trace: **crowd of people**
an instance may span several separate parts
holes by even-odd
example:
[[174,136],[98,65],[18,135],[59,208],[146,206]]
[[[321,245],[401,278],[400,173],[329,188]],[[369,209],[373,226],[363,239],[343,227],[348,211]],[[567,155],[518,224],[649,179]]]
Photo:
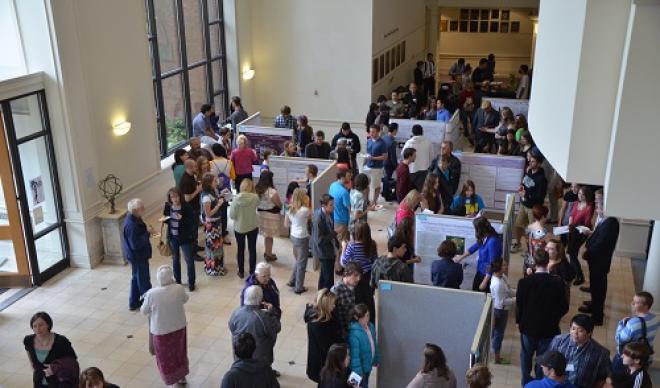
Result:
[[[470,290],[491,293],[493,300],[492,349],[497,365],[510,362],[500,355],[509,313],[513,308],[521,342],[520,364],[523,387],[602,387],[607,381],[615,387],[651,387],[647,369],[660,319],[650,312],[654,297],[647,292],[636,293],[632,303],[632,315],[619,321],[615,336],[617,347],[614,358],[592,337],[594,326],[603,324],[607,279],[618,234],[618,220],[603,213],[603,189],[559,182],[530,135],[524,117],[515,117],[507,107],[497,113],[485,98],[475,112],[464,112],[473,85],[468,81],[455,97],[466,97],[460,105],[440,97],[425,109],[423,101],[434,99],[427,81],[420,90],[412,83],[408,95],[401,101],[398,93],[377,103],[367,120],[368,136],[364,168],[358,169],[357,156],[362,150],[360,137],[344,122],[329,144],[323,131],[313,131],[306,116],[293,117],[290,106],[283,106],[273,125],[292,130],[292,140],[285,148],[285,156],[337,160],[336,179],[316,204],[311,203],[309,184],[318,173],[318,167],[310,162],[307,182],[291,182],[286,193],[277,192],[266,156],[261,160],[244,135],[234,136],[233,129],[247,115],[238,97],[231,98],[233,112],[222,131],[212,122],[213,108],[204,104],[194,122],[190,150],[176,150],[172,169],[175,186],[167,190],[161,221],[168,229],[159,250],[173,261],[156,269],[157,287],[152,288],[149,267],[155,230],[145,222],[145,207],[141,199],[130,200],[123,232],[123,251],[132,268],[128,309],[141,311],[149,320],[149,348],[165,385],[182,384],[189,373],[185,305],[196,289],[195,261],[201,261],[208,276],[228,276],[224,246],[236,243],[236,275],[245,281],[237,306],[229,320],[235,362],[222,380],[221,387],[279,387],[280,372],[273,369],[274,351],[283,318],[279,287],[271,276],[271,263],[278,260],[272,247],[283,226],[289,229],[294,265],[287,285],[298,295],[307,292],[305,277],[310,251],[320,267],[315,303],[307,305],[303,316],[308,335],[307,376],[322,388],[368,387],[373,368],[380,364],[375,295],[380,280],[414,282],[414,264],[422,261],[415,251],[414,218],[419,212],[472,218],[476,242],[459,255],[455,241],[445,240],[437,248],[437,258],[430,266],[433,286],[460,289],[464,280],[462,260],[476,253],[476,271]],[[524,157],[526,164],[519,191],[520,204],[515,223],[512,251],[524,250],[524,275],[515,288],[508,281],[503,239],[483,214],[485,203],[470,179],[459,188],[462,164],[453,153],[454,143],[445,140],[437,151],[419,124],[412,127],[412,137],[399,149],[396,123],[389,124],[389,117],[420,117],[444,120],[456,111],[469,116],[464,128],[466,137],[474,142],[475,150]],[[76,354],[66,337],[52,332],[53,322],[47,313],[39,312],[29,322],[34,333],[23,340],[34,371],[34,387],[110,386],[96,367],[79,372]],[[459,374],[448,367],[448,359],[465,355],[445,355],[440,345],[428,343],[422,351],[421,369],[410,377],[409,387],[456,387]],[[380,254],[369,223],[369,213],[378,209],[380,197],[399,202],[387,241],[387,253]],[[562,334],[559,322],[569,309],[571,287],[585,283],[579,255],[589,266],[589,287],[579,287],[593,296],[572,319],[568,333]],[[464,377],[470,387],[490,387],[492,377],[486,365],[476,364]],[[471,75],[477,90],[494,73],[487,59]],[[460,59],[451,70],[451,76],[465,75],[467,66]],[[566,233],[554,237],[548,224],[566,225]],[[257,263],[257,241],[260,234],[264,242],[263,261]],[[253,181],[253,165],[262,165],[257,183]],[[187,284],[181,274],[181,256],[186,264]],[[427,64],[421,79],[429,79],[430,69]],[[232,219],[233,241],[228,231]],[[249,257],[246,275],[245,249]]]

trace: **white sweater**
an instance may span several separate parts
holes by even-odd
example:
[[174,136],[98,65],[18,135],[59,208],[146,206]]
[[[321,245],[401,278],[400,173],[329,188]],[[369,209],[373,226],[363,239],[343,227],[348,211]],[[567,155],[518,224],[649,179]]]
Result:
[[185,314],[184,305],[189,298],[184,289],[180,284],[175,283],[162,287],[151,288],[144,296],[144,301],[141,307],[141,313],[149,316],[150,326],[150,332],[155,335],[162,335],[171,333],[186,327],[187,323]]
[[508,280],[505,274],[501,278],[494,276],[491,279],[490,289],[493,300],[493,307],[496,309],[505,310],[509,310],[515,302],[515,290],[510,288],[508,284]]

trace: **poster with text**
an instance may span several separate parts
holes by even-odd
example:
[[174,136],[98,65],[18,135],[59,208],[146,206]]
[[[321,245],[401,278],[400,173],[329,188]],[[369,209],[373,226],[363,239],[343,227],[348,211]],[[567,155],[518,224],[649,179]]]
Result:
[[256,151],[259,158],[259,162],[263,161],[263,155],[266,150],[271,150],[273,155],[280,155],[284,150],[284,143],[292,139],[292,133],[291,129],[274,128],[266,127],[260,127],[245,125],[241,125],[239,128],[239,133],[246,136],[248,140],[248,146]]

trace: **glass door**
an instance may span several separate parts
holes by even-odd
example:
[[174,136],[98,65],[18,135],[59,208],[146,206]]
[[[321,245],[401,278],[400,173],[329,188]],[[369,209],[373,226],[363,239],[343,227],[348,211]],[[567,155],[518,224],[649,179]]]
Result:
[[33,283],[39,285],[68,266],[69,260],[61,198],[45,95],[44,90],[0,102],[2,110],[16,189]]
[[31,285],[26,247],[24,241],[18,204],[4,128],[3,123],[0,116],[0,288],[17,287],[27,287]]

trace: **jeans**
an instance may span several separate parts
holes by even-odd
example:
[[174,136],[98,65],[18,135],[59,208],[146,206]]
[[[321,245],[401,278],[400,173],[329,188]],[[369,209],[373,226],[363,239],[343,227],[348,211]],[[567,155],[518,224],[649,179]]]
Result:
[[500,353],[506,327],[508,319],[508,310],[493,308],[493,323],[491,339],[491,343],[493,351],[496,355]]
[[320,265],[320,272],[318,284],[318,289],[320,290],[324,288],[330,290],[334,284],[334,257],[325,259],[321,258],[319,259]]
[[360,388],[368,388],[369,379],[370,375],[370,373],[365,373],[362,377],[362,379],[360,384]]
[[129,307],[135,308],[140,306],[140,297],[153,287],[152,286],[150,280],[150,276],[148,259],[139,259],[130,261],[132,274],[129,298]]
[[237,244],[237,257],[238,271],[240,274],[244,274],[244,256],[246,244],[245,241],[247,237],[247,246],[249,253],[249,274],[253,274],[255,270],[256,264],[256,246],[259,229],[255,227],[255,229],[246,233],[241,233],[234,231]]
[[293,251],[295,262],[289,282],[289,284],[294,284],[294,291],[301,292],[304,288],[304,281],[308,258],[309,244],[309,238],[300,238],[290,237],[293,244]]
[[[522,380],[522,386],[524,386],[533,379],[530,374],[533,366],[533,359],[535,353],[537,357],[545,353],[545,352],[549,347],[553,337],[547,338],[534,338],[521,333],[520,335],[521,345],[520,361]],[[542,379],[544,376],[541,366],[537,365],[534,367],[535,373],[535,379]]]
[[172,253],[172,264],[174,277],[177,283],[181,285],[181,276],[180,251],[183,251],[184,259],[186,263],[189,287],[194,286],[196,278],[194,261],[193,257],[194,251],[193,243],[180,243],[178,239],[172,237],[169,242]]

